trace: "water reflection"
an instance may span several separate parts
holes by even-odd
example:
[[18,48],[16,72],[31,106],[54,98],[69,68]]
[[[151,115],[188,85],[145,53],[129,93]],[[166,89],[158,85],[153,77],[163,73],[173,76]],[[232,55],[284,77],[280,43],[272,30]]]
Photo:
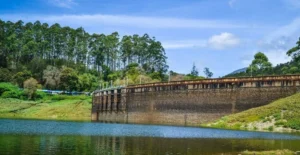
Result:
[[5,120],[0,120],[0,154],[79,154],[146,154],[223,154],[236,154],[241,151],[248,150],[258,151],[267,150],[288,149],[294,151],[299,151],[300,140],[298,135],[249,132],[210,129],[192,128],[183,127],[161,126],[133,125],[116,124],[84,123],[45,121]]
[[281,139],[300,140],[300,136],[299,135],[257,132],[238,131],[206,128],[184,127],[169,126],[147,125],[123,124],[110,124],[98,123],[76,122],[43,121],[33,120],[20,120],[0,119],[0,134],[18,134],[41,135],[71,135],[94,136],[123,137],[123,136],[130,137],[152,137],[175,138],[220,138],[243,139]]
[[0,154],[75,154],[148,154],[209,154],[232,153],[237,153],[246,150],[254,150],[258,151],[263,150],[288,149],[295,151],[299,148],[300,141],[296,140],[262,140],[248,139],[244,140],[240,139],[188,139],[166,138],[142,137],[113,137],[91,136],[44,136],[32,135],[34,136],[26,135],[0,135]]

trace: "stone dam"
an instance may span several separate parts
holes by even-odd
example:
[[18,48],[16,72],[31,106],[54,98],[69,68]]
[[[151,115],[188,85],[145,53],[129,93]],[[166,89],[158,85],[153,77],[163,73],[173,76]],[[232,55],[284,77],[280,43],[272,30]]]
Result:
[[297,93],[300,89],[300,75],[287,75],[283,76],[270,76],[252,77],[230,78],[207,79],[187,81],[176,81],[134,85],[130,85],[126,87],[98,90],[94,92],[93,96],[91,116],[92,121],[124,123],[154,124],[179,125],[195,126],[218,119],[226,115],[243,111],[252,108],[262,106],[268,104],[277,99],[289,96]]

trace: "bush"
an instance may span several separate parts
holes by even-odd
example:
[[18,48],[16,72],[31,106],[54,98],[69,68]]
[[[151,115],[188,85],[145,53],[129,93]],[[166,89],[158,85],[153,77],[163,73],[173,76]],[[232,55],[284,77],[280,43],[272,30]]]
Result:
[[39,91],[37,91],[35,95],[35,99],[43,99],[48,96],[45,92]]
[[273,131],[274,129],[274,127],[273,126],[269,126],[268,129],[268,131]]
[[19,90],[12,90],[10,91],[6,91],[3,93],[2,93],[1,97],[4,98],[12,98],[21,99],[23,96],[23,92]]
[[24,82],[25,95],[26,94],[28,95],[28,99],[32,99],[35,95],[37,88],[38,83],[37,80],[33,79],[35,78],[31,78],[27,80]]
[[288,127],[293,129],[300,130],[300,120],[296,119],[293,119],[289,120],[289,121],[285,123],[284,127]]
[[10,83],[0,83],[0,97],[4,92],[9,91],[14,91],[18,90],[18,87]]
[[23,82],[27,79],[29,79],[32,75],[30,71],[28,71],[24,70],[26,71],[16,73],[13,78],[14,78],[14,80],[19,86],[19,87],[23,88]]

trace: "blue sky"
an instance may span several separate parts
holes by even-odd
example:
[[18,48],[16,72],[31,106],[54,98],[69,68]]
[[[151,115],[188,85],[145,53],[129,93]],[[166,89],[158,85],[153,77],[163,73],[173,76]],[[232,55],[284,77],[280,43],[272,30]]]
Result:
[[38,20],[51,24],[58,23],[64,26],[69,26],[76,28],[81,26],[87,31],[91,33],[100,33],[109,34],[113,32],[118,31],[120,35],[142,34],[147,33],[162,42],[167,54],[170,70],[176,71],[182,73],[189,73],[194,62],[203,76],[203,67],[209,67],[216,77],[222,76],[235,70],[248,66],[257,51],[263,51],[274,65],[291,60],[284,54],[288,49],[294,46],[300,35],[300,0],[185,0],[122,0],[118,1],[108,0],[0,0],[0,19],[7,20],[16,21],[20,19],[26,22]]

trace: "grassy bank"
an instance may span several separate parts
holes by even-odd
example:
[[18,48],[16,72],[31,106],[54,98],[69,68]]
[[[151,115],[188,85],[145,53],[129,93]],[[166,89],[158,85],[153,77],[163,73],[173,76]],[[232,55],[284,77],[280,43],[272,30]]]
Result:
[[277,100],[267,105],[255,108],[242,112],[226,116],[215,122],[207,124],[204,124],[204,126],[214,127],[218,128],[237,129],[246,130],[269,131],[283,132],[300,130],[300,93],[284,98]]
[[293,155],[297,153],[298,152],[294,152],[289,150],[273,150],[271,151],[247,151],[241,152],[241,155]]
[[17,99],[5,98],[0,98],[0,118],[19,118],[38,119],[42,119],[65,120],[90,120],[91,106],[91,98],[82,96],[69,96],[71,97],[63,96],[54,96],[48,99],[37,101],[26,101]]

